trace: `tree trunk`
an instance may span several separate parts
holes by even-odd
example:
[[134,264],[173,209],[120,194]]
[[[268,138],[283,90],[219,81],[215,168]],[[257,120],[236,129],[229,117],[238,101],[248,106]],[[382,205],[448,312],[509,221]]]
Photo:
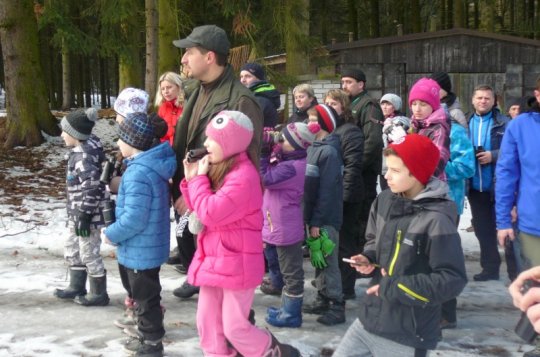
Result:
[[58,135],[60,131],[57,121],[52,115],[48,106],[45,82],[39,61],[40,56],[39,52],[37,23],[33,11],[33,1],[27,0],[0,0],[0,42],[2,46],[6,90],[7,108],[7,122],[0,135],[4,148],[12,148],[18,145],[31,146],[39,145],[43,140],[40,129],[51,135]]
[[72,94],[70,80],[70,65],[71,67],[70,59],[70,55],[67,46],[63,40],[62,49],[62,96],[62,110],[67,110],[71,108],[72,100]]
[[375,38],[380,37],[380,25],[379,0],[370,0],[370,34],[372,38]]
[[480,0],[480,20],[479,29],[483,31],[490,32],[494,32],[495,12],[495,5],[494,0]]
[[309,59],[302,46],[301,39],[307,38],[309,31],[309,0],[287,0],[282,2],[283,6],[282,16],[284,16],[283,23],[284,23],[285,45],[287,55],[286,72],[288,75],[295,76],[306,73],[309,66]]
[[355,0],[347,0],[348,16],[348,23],[347,25],[348,31],[353,33],[353,40],[358,40],[358,20],[356,2]]
[[177,16],[176,1],[166,0],[159,0],[159,41],[158,46],[159,50],[158,63],[158,72],[160,75],[168,71],[173,71],[179,73],[180,58],[178,49],[172,45],[172,41],[178,38],[178,21]]
[[422,32],[422,18],[418,15],[421,13],[420,8],[419,0],[412,0],[410,3],[411,15],[412,31],[413,33],[417,33]]
[[465,21],[466,17],[465,10],[465,4],[464,0],[450,0],[454,2],[453,9],[454,7],[453,26],[455,28],[465,28]]
[[158,43],[158,23],[157,0],[145,0],[146,22],[146,61],[145,84],[145,89],[150,97],[150,102],[152,104],[157,86],[157,65]]

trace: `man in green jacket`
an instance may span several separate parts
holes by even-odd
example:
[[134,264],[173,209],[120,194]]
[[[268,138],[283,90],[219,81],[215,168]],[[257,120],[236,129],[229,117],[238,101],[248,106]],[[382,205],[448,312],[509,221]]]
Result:
[[[262,135],[263,117],[259,104],[253,94],[236,79],[231,65],[227,63],[230,43],[224,30],[214,25],[205,25],[194,28],[191,34],[186,38],[173,41],[174,46],[185,49],[181,62],[184,70],[190,77],[198,80],[200,84],[189,97],[182,114],[177,123],[173,144],[173,148],[176,154],[178,165],[177,171],[173,177],[172,193],[176,212],[181,216],[186,212],[186,206],[179,190],[179,184],[184,176],[182,161],[190,149],[202,148],[206,138],[205,131],[208,122],[218,113],[223,110],[235,110],[244,113],[252,120],[254,129],[254,136],[249,148],[250,158],[258,168]],[[186,226],[180,240],[185,247],[178,246],[182,256],[186,257],[184,264],[188,268],[196,248]],[[199,292],[197,287],[192,286],[186,281],[181,287],[174,290],[173,294],[178,297],[188,298]]]
[[349,95],[351,102],[351,110],[354,122],[363,131],[364,137],[364,149],[362,163],[362,172],[364,187],[363,203],[360,215],[360,228],[359,247],[362,248],[365,243],[365,232],[370,209],[373,201],[377,195],[377,179],[381,172],[383,143],[382,136],[382,129],[384,120],[384,116],[378,102],[371,97],[368,93],[365,85],[366,79],[364,72],[358,69],[343,69],[341,76],[341,85],[343,90]]

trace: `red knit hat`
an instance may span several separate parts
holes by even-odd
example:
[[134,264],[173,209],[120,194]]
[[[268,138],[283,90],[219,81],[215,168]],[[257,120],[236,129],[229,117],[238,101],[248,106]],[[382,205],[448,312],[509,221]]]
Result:
[[332,107],[322,104],[314,106],[315,110],[316,108],[318,118],[318,122],[322,129],[328,132],[328,133],[332,133],[336,128],[338,119],[338,115]]
[[434,173],[440,158],[440,152],[436,145],[427,137],[419,134],[409,134],[387,146],[393,149],[402,160],[413,176],[425,186]]

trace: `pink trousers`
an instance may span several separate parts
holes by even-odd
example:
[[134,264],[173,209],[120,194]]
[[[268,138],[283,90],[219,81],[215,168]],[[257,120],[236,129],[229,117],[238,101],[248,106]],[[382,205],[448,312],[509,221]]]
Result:
[[[271,340],[269,333],[251,324],[248,319],[250,309],[254,299],[255,289],[234,290],[212,287],[200,286],[197,313],[197,326],[200,339],[200,345],[206,357],[236,356],[237,352],[246,357],[258,357],[263,356],[270,346]],[[233,347],[227,345],[228,340]]]

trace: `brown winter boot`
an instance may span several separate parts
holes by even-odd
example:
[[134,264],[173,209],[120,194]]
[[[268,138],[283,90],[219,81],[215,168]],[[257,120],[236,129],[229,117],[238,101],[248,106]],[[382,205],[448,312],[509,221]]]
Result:
[[268,331],[271,338],[271,345],[262,357],[301,357],[300,353],[297,349],[290,345],[280,343],[275,337],[275,336]]

